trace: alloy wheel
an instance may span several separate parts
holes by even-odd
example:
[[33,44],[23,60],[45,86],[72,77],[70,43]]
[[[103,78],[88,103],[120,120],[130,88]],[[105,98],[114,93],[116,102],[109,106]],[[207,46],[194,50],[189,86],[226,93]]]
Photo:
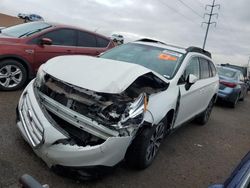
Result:
[[148,161],[152,161],[155,157],[156,155],[162,140],[164,136],[164,125],[161,121],[161,123],[159,123],[155,129],[155,130],[150,139],[150,140],[149,144],[147,148],[146,159]]
[[6,88],[11,88],[16,86],[19,85],[22,80],[23,76],[23,74],[21,70],[18,66],[14,65],[4,65],[0,70],[0,85]]

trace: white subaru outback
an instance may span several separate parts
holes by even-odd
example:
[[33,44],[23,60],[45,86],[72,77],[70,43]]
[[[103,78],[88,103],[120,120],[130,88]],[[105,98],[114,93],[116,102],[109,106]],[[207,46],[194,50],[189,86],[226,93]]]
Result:
[[211,59],[211,54],[197,47],[181,48],[150,39],[143,39],[134,42],[122,45],[111,50],[96,58],[77,55],[56,57],[41,66],[35,79],[29,83],[21,96],[17,110],[17,125],[24,139],[29,143],[36,154],[46,162],[48,166],[58,171],[68,170],[83,175],[90,169],[112,167],[125,159],[129,164],[141,169],[148,167],[156,156],[164,136],[193,118],[200,124],[205,124],[208,120],[218,93],[218,77],[215,66]]

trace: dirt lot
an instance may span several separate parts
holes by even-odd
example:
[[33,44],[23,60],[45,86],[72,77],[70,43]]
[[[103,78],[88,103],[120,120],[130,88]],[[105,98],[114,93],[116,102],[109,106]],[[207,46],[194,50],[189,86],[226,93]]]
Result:
[[29,146],[22,139],[15,125],[15,109],[19,96],[21,92],[0,92],[0,113],[1,117],[0,122],[0,187],[17,187],[17,181],[18,177],[25,173],[31,174],[43,183],[48,183],[52,188],[85,187],[149,187],[194,188],[207,187],[210,183],[221,182],[229,175],[231,171],[239,161],[250,148],[250,118],[249,114],[250,110],[250,95],[234,109],[229,108],[222,105],[216,105],[209,122],[206,126],[200,127],[191,123],[181,128],[173,134],[168,137],[162,145],[159,154],[151,167],[143,171],[135,171],[122,166],[116,169],[114,173],[100,180],[92,182],[78,182],[58,176],[49,170],[45,164],[34,154]]

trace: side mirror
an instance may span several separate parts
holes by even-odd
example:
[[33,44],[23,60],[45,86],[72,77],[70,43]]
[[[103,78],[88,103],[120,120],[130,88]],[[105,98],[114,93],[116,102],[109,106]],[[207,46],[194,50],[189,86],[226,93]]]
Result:
[[186,81],[185,89],[188,90],[189,90],[189,89],[198,79],[195,75],[191,74],[189,74]]
[[187,79],[187,82],[192,85],[193,84],[199,79],[195,76],[196,75],[190,74]]
[[41,45],[52,45],[52,40],[48,38],[42,38],[40,42]]

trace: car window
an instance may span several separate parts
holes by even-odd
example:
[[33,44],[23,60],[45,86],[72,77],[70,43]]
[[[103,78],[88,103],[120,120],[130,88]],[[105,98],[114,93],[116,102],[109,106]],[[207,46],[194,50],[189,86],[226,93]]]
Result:
[[221,76],[223,76],[231,78],[238,79],[237,76],[237,72],[233,70],[227,68],[221,67],[219,67],[218,70],[218,74]]
[[44,22],[34,22],[30,23],[20,24],[18,25],[9,27],[1,30],[1,33],[4,35],[15,37],[24,37],[29,36],[33,34],[37,33],[52,27],[53,26],[49,24]]
[[244,77],[242,73],[240,73],[239,78],[240,81],[244,81]]
[[100,56],[102,58],[116,60],[119,62],[126,62],[140,65],[152,70],[160,74],[166,78],[168,79],[172,78],[179,68],[183,59],[183,54],[176,52],[163,48],[148,45],[133,43],[128,43],[112,49]]
[[211,73],[210,74],[210,70],[209,65],[207,60],[203,58],[199,58],[200,62],[200,78],[202,79],[209,78]]
[[78,46],[85,47],[97,47],[96,37],[93,35],[89,33],[85,32],[79,31],[78,38]]
[[189,62],[184,72],[184,75],[185,81],[186,79],[189,74],[193,74],[194,75],[199,79],[200,75],[200,70],[198,57],[193,57]]
[[76,44],[76,31],[71,29],[59,29],[47,33],[39,37],[40,38],[48,38],[52,40],[52,45],[69,46],[75,46]]
[[209,64],[211,69],[211,75],[212,77],[216,75],[217,71],[214,64],[210,61],[209,60]]
[[101,37],[96,36],[98,37],[96,37],[97,41],[97,47],[104,48],[106,48],[108,45],[110,41]]

